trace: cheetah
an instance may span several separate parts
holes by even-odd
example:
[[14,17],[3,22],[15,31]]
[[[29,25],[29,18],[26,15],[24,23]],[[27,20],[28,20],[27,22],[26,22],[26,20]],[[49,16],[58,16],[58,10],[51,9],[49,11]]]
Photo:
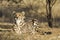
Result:
[[25,12],[23,11],[21,12],[19,12],[15,13],[15,16],[16,24],[14,29],[16,33],[20,34],[30,32],[28,33],[33,33],[34,34],[35,33],[35,29],[37,25],[36,23],[38,22],[35,20],[31,20],[29,21],[28,19],[28,22],[25,22],[24,18],[25,20]]

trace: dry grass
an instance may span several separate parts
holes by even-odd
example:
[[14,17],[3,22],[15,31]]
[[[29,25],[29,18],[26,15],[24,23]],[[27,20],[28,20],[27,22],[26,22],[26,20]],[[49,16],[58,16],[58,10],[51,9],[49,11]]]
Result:
[[[60,29],[58,28],[40,28],[39,31],[42,31],[42,32],[37,32],[34,34],[27,33],[19,35],[13,32],[0,32],[0,40],[60,40]],[[48,34],[42,35],[40,34],[43,32],[47,32],[48,31],[52,32],[52,34]]]
[[[3,32],[5,31],[1,32],[0,30],[0,40],[60,40],[60,28],[49,28],[46,22],[45,24],[41,24],[40,27],[41,28],[37,28],[35,34],[29,33],[30,32],[19,34],[14,33],[16,32],[11,31],[7,31]],[[47,34],[44,32],[51,32],[51,34]],[[10,26],[9,25],[9,27],[10,27]],[[44,27],[43,28],[43,26],[44,26]]]

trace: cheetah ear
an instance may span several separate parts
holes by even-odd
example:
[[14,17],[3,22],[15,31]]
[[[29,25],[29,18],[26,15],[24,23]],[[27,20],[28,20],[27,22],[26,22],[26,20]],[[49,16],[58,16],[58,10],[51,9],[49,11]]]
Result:
[[25,13],[26,12],[22,11],[22,14],[25,15]]

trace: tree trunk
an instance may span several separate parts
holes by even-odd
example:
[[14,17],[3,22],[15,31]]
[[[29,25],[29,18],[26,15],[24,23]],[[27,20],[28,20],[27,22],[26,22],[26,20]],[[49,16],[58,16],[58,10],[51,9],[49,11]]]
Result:
[[46,7],[48,8],[46,8],[47,14],[48,23],[49,27],[53,28],[52,27],[52,15],[51,11],[52,9],[51,4],[51,0],[48,0],[46,1],[47,3]]

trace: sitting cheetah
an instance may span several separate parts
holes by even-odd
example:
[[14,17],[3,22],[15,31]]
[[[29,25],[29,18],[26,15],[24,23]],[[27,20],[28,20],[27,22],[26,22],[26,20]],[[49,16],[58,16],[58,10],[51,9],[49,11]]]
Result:
[[25,20],[25,12],[23,11],[21,12],[19,12],[15,13],[15,16],[16,24],[14,28],[15,32],[19,34],[20,34],[24,33],[29,32],[34,34],[35,33],[35,29],[37,25],[37,21],[35,20],[30,20],[32,21],[27,20],[30,22],[25,22],[24,18]]

